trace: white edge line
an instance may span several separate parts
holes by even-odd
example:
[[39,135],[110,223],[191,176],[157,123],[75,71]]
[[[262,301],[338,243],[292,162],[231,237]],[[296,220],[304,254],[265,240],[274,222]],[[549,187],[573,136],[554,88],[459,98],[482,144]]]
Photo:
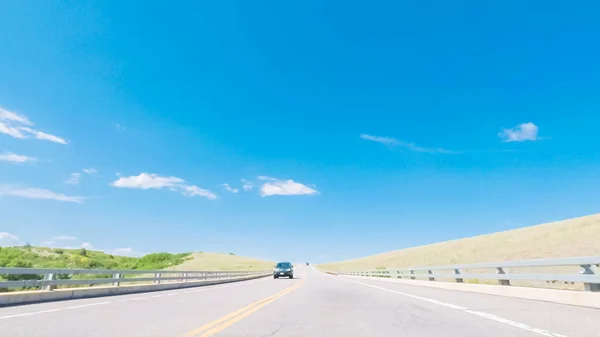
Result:
[[352,280],[337,278],[338,279],[362,285],[386,291],[408,297],[432,303],[468,313],[481,317],[486,318],[515,327],[528,331],[533,332],[546,337],[567,337],[567,336],[532,327],[525,324],[506,319],[495,315],[467,309],[468,308],[452,304],[431,299],[393,290],[386,288],[373,285]]
[[0,321],[2,319],[6,319],[19,317],[28,316],[45,313],[54,312],[61,310],[62,309],[49,309],[51,310],[46,310],[35,312],[26,313],[18,314],[13,315],[5,316],[0,317]]
[[79,308],[95,306],[108,304],[112,302],[110,301],[106,301],[104,302],[100,302],[88,304],[73,306],[67,307],[63,309],[75,309]]

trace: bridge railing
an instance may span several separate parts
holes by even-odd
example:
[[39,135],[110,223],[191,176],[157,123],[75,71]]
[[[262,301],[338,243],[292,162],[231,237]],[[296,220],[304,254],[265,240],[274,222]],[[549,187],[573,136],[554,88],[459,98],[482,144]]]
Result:
[[[21,288],[37,288],[45,290],[51,290],[59,286],[81,286],[106,285],[119,286],[123,283],[138,284],[157,284],[175,282],[208,281],[223,279],[231,279],[271,274],[271,270],[261,271],[186,271],[164,270],[125,270],[103,269],[74,269],[52,268],[0,268],[0,289]],[[75,275],[84,275],[84,278],[79,278]]]
[[[466,279],[487,280],[495,280],[501,285],[511,286],[511,281],[537,281],[556,282],[583,283],[585,291],[600,292],[600,256],[586,257],[557,258],[545,259],[523,260],[488,263],[464,264],[408,268],[346,271],[337,272],[340,275],[414,279],[427,279],[431,281],[438,279],[453,279],[457,282],[462,282]],[[548,273],[508,273],[506,268],[555,267],[563,266],[576,266],[580,268],[579,273],[564,274]],[[495,273],[471,273],[463,271],[476,269],[495,269]]]

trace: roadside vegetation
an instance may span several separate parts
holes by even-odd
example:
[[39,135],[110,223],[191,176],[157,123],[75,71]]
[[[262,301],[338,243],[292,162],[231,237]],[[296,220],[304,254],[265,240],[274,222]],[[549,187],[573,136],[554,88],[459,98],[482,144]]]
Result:
[[[87,269],[124,269],[147,270],[159,270],[179,265],[190,258],[190,253],[173,254],[169,253],[152,253],[139,258],[107,254],[101,251],[87,250],[83,248],[79,249],[68,249],[41,247],[35,247],[27,245],[18,247],[0,247],[0,267],[41,268],[64,268]],[[0,275],[0,280],[31,280],[42,279],[44,275]],[[72,275],[65,274],[57,276],[61,279],[111,278],[112,274],[98,275]],[[8,290],[0,288],[0,292]]]

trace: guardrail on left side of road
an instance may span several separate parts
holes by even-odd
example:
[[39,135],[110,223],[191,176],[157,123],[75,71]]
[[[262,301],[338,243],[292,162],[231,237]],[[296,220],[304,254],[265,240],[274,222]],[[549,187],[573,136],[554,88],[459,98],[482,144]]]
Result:
[[[23,288],[35,288],[41,290],[17,291],[0,294],[0,305],[22,304],[27,303],[113,295],[183,288],[240,281],[263,277],[272,275],[272,271],[237,271],[233,272],[217,271],[183,271],[161,270],[119,270],[97,269],[67,269],[41,268],[0,268],[0,274],[9,280],[0,281],[0,289]],[[73,275],[96,275],[96,278],[73,279]],[[80,286],[76,288],[56,289],[60,286]],[[127,275],[140,275],[143,277],[124,277]],[[147,278],[146,275],[155,275]],[[98,285],[105,285],[100,287],[94,287]],[[108,275],[111,277],[99,277]]]

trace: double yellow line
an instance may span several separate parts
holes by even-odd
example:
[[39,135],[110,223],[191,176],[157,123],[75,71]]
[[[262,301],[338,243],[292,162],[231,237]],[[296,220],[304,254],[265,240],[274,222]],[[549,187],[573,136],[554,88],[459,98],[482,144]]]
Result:
[[297,289],[304,284],[306,280],[304,279],[294,285],[287,288],[282,291],[263,299],[253,303],[245,307],[228,314],[218,319],[206,324],[183,335],[183,337],[206,337],[211,336],[222,331],[228,327],[240,321],[246,317],[259,310],[263,307],[273,302],[287,294]]

